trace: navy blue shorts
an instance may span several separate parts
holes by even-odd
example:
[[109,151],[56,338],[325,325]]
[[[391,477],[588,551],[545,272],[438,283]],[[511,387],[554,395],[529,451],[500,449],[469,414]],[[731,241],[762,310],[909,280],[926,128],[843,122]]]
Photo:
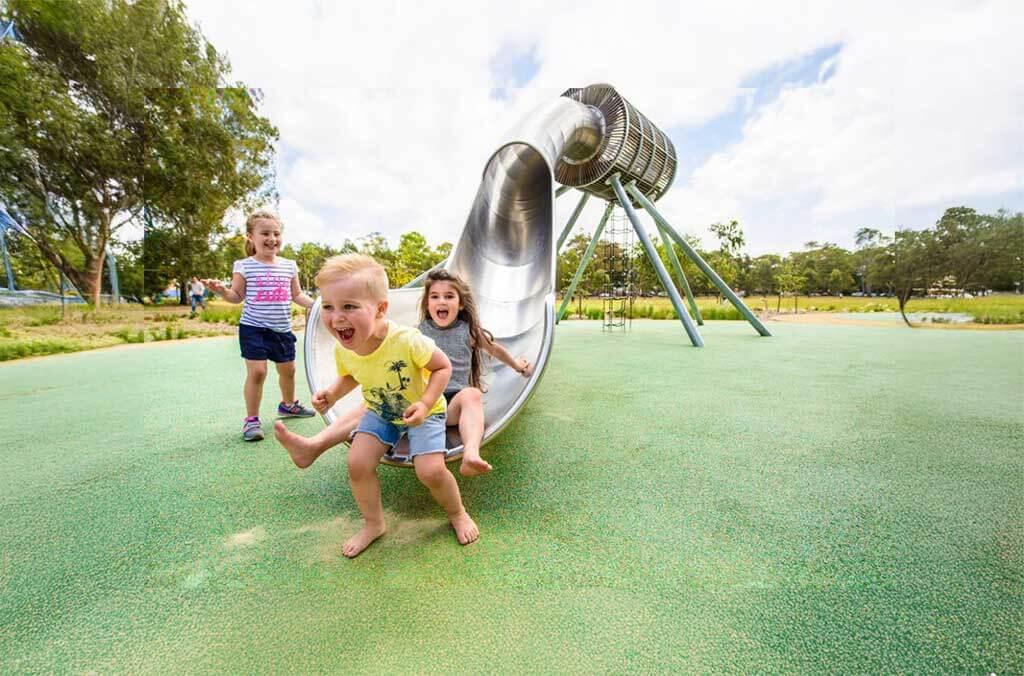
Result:
[[277,363],[282,363],[294,361],[296,357],[296,335],[290,331],[283,333],[262,327],[239,324],[239,340],[242,358],[253,360],[270,360]]

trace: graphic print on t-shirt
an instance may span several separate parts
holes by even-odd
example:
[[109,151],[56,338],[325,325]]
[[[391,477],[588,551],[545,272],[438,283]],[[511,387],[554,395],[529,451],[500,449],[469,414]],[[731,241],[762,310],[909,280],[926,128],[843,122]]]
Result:
[[267,272],[258,275],[254,281],[257,291],[254,301],[258,303],[289,302],[291,300],[290,277],[284,275]]
[[412,403],[402,394],[411,381],[411,377],[404,376],[402,370],[407,368],[408,364],[402,360],[386,362],[388,372],[396,375],[398,384],[394,385],[390,382],[386,382],[384,387],[374,387],[369,389],[365,399],[369,407],[383,419],[387,421],[401,421],[405,411]]

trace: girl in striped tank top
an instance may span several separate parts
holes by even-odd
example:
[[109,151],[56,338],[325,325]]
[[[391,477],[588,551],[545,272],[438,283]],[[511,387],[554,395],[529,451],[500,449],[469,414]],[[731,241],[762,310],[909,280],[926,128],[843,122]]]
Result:
[[242,432],[245,441],[258,441],[265,438],[258,415],[267,371],[267,360],[275,362],[282,397],[277,409],[278,417],[311,417],[316,413],[295,399],[295,351],[296,337],[291,328],[291,305],[292,301],[305,308],[311,307],[314,301],[301,290],[295,261],[277,256],[281,246],[282,223],[273,212],[261,209],[250,214],[246,221],[246,259],[235,261],[230,288],[215,279],[202,280],[207,287],[231,303],[244,303],[239,325],[239,342],[246,369],[244,392],[246,411]]

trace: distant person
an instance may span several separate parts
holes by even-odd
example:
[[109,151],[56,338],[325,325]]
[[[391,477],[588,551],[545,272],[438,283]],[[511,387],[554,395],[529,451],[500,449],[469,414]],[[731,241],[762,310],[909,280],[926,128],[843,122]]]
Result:
[[301,290],[296,262],[277,256],[282,244],[282,224],[275,214],[266,210],[257,210],[247,217],[245,249],[249,257],[234,262],[231,286],[227,288],[219,279],[202,280],[210,290],[232,303],[244,303],[239,325],[239,342],[247,373],[244,388],[246,413],[241,434],[245,441],[264,440],[259,414],[268,360],[275,362],[282,398],[277,408],[278,417],[313,417],[315,412],[301,404],[295,397],[295,335],[292,331],[291,306],[292,301],[305,308],[311,307],[314,301]]
[[[467,545],[477,540],[480,530],[465,510],[457,481],[445,464],[445,427],[446,401],[443,394],[453,369],[447,355],[416,328],[401,326],[388,320],[387,276],[383,267],[368,255],[348,254],[328,258],[315,279],[320,290],[322,323],[337,342],[334,353],[338,377],[331,386],[314,394],[313,405],[322,413],[359,385],[367,410],[360,419],[348,456],[349,483],[365,525],[342,545],[342,553],[349,558],[356,556],[386,532],[377,467],[387,451],[406,435],[416,475],[445,512],[460,544]],[[322,437],[332,426],[312,439],[283,433],[283,426],[275,426],[275,432],[297,465],[309,464],[302,456],[309,442]]]
[[198,305],[205,310],[205,305],[204,296],[206,289],[205,285],[195,276],[192,276],[190,282],[191,311],[194,316],[196,312],[196,306]]
[[[420,303],[420,318],[419,331],[434,341],[452,363],[452,375],[444,391],[445,398],[448,403],[446,425],[458,425],[464,450],[460,471],[463,476],[474,476],[492,471],[492,466],[480,456],[484,427],[483,392],[482,380],[484,352],[500,361],[524,377],[529,377],[534,369],[527,359],[516,358],[504,347],[494,340],[492,334],[481,326],[474,298],[467,282],[445,270],[436,270],[428,273]],[[315,437],[306,440],[291,432],[281,425],[275,425],[275,435],[285,448],[295,448],[291,456],[298,466],[307,467],[323,452],[348,439],[357,426],[365,408],[359,406],[341,417]]]

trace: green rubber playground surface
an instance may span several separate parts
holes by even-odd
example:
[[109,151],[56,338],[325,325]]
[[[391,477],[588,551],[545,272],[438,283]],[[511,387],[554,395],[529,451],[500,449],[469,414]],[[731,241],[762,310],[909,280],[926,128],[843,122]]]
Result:
[[[407,469],[380,469],[391,532],[354,561],[340,556],[340,544],[359,524],[347,485],[344,450],[331,451],[307,471],[296,470],[274,440],[245,445],[240,439],[243,367],[233,338],[159,344],[44,358],[0,367],[0,672],[639,672],[1022,673],[1024,659],[1024,333],[772,324],[776,337],[763,340],[742,322],[713,322],[702,329],[707,348],[691,349],[678,322],[635,322],[631,334],[606,335],[595,322],[567,322],[557,329],[552,361],[535,396],[507,431],[487,448],[495,473],[461,482],[468,508],[483,530],[479,543],[460,548],[428,493]],[[268,377],[263,419],[276,405],[276,378]],[[306,434],[319,428],[318,419],[288,423]]]

